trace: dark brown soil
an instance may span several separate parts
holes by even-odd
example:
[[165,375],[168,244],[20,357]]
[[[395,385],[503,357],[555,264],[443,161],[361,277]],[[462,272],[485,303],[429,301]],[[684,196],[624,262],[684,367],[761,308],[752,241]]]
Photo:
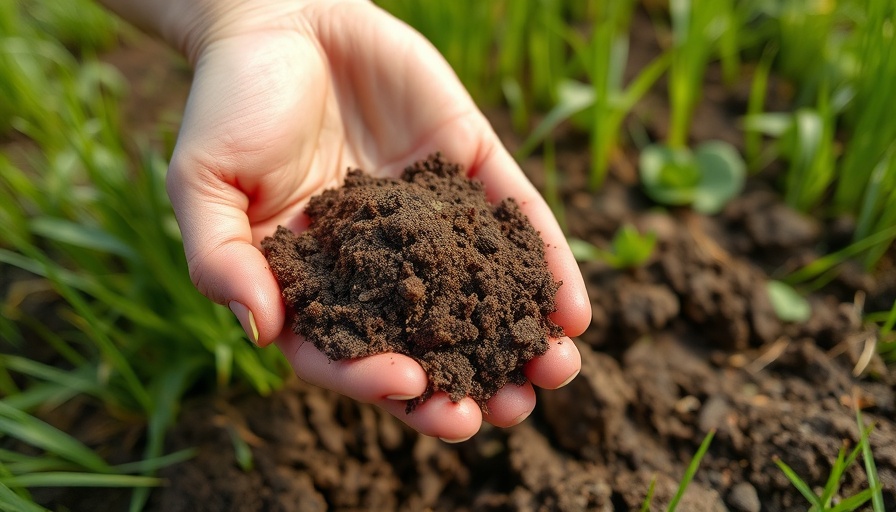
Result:
[[309,229],[297,236],[283,226],[261,244],[284,294],[294,331],[313,343],[333,361],[388,352],[404,353],[419,361],[429,376],[429,388],[422,399],[444,390],[455,402],[469,395],[481,405],[507,383],[524,384],[523,364],[547,350],[547,336],[562,337],[562,330],[547,317],[555,310],[554,299],[558,287],[546,265],[543,242],[512,198],[495,205],[488,204],[482,183],[465,176],[462,168],[435,156],[407,167],[400,179],[374,178],[357,169],[348,173],[344,186],[313,197],[305,210],[310,220]]

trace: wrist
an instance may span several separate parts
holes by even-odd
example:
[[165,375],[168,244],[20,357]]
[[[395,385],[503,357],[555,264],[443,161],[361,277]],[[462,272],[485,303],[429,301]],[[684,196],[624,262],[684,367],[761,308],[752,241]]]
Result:
[[193,66],[207,46],[216,40],[230,36],[259,29],[286,25],[296,20],[299,13],[310,4],[328,3],[315,0],[98,0],[105,6],[127,21],[143,31],[157,36],[184,55]]
[[170,0],[175,6],[169,10],[162,21],[162,37],[185,57],[191,65],[195,65],[202,54],[215,41],[243,33],[247,33],[268,27],[276,23],[287,23],[294,18],[300,7],[309,2],[301,0]]

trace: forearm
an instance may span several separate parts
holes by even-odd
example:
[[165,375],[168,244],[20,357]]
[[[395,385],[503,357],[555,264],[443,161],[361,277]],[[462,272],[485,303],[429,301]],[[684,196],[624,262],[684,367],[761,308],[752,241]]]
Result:
[[97,0],[102,4],[144,32],[158,36],[180,52],[193,64],[209,41],[232,35],[248,28],[256,29],[265,25],[285,23],[294,18],[294,14],[310,4],[327,4],[334,0]]
[[104,6],[125,20],[146,33],[158,36],[176,49],[187,55],[189,50],[188,34],[193,32],[200,16],[196,13],[188,13],[190,9],[197,11],[196,4],[201,2],[194,2],[186,0],[97,0]]

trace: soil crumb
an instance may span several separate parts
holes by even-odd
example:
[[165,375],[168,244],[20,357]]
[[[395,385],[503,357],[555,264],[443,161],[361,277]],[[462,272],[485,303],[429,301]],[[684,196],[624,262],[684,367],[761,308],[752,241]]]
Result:
[[342,188],[329,190],[311,199],[305,211],[311,220],[309,230],[297,235],[282,226],[261,245],[281,287],[295,332],[313,343],[333,361],[392,351],[417,359],[429,376],[429,388],[420,400],[427,400],[436,391],[445,391],[454,402],[468,395],[483,406],[505,383],[523,384],[523,364],[548,350],[548,337],[562,336],[562,329],[547,318],[555,309],[554,297],[558,287],[546,265],[543,241],[512,198],[493,205],[487,201],[483,183],[466,177],[461,166],[447,162],[438,154],[407,167],[400,179],[373,177],[351,169]]

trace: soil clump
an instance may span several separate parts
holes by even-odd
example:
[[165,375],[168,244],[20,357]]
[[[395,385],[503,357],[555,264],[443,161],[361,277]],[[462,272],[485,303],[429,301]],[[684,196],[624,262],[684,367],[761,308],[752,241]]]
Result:
[[309,230],[297,235],[282,226],[261,243],[290,311],[293,331],[313,343],[333,361],[388,352],[403,353],[419,361],[428,374],[430,385],[422,400],[441,390],[457,401],[468,395],[482,405],[506,383],[523,384],[523,364],[548,350],[548,337],[562,336],[562,329],[549,319],[558,287],[546,265],[543,242],[513,199],[490,205],[480,182],[466,178],[462,168],[436,155],[407,167],[400,179],[371,177],[358,170],[350,170],[343,187],[329,190],[311,199],[305,211],[311,221]]

